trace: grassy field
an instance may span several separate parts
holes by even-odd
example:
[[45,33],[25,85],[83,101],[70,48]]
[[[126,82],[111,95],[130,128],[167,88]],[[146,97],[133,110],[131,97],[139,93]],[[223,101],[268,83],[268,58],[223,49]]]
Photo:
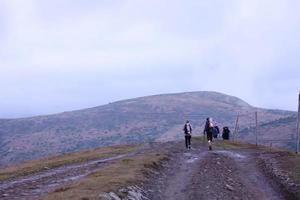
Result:
[[[136,155],[136,156],[119,160],[113,162],[109,165],[89,175],[70,185],[57,189],[53,192],[45,195],[38,199],[45,200],[53,200],[76,199],[99,199],[99,195],[105,192],[115,191],[118,194],[117,190],[124,187],[133,185],[138,184],[147,179],[145,175],[148,170],[159,166],[159,163],[163,160],[167,159],[166,155],[162,154],[153,153],[149,152],[150,153]],[[122,196],[120,193],[117,195]]]
[[0,169],[0,181],[15,177],[27,175],[36,172],[43,170],[47,168],[52,168],[75,163],[96,159],[103,158],[126,153],[131,152],[135,150],[140,146],[137,145],[118,145],[116,146],[102,147],[91,150],[79,151],[77,152],[64,154],[55,156],[51,156],[39,159],[28,161],[18,164],[10,166]]

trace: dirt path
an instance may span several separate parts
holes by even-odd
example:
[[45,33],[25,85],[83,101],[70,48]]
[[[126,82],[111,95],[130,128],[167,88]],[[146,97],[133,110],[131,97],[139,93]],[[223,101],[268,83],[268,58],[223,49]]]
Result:
[[117,155],[112,157],[93,160],[64,166],[51,169],[46,169],[36,173],[27,176],[19,177],[4,181],[0,182],[0,199],[3,200],[22,200],[33,199],[40,196],[45,193],[53,191],[63,185],[77,180],[99,169],[108,164],[112,161],[119,159],[136,155],[137,153],[141,153],[149,147],[145,145],[135,151],[130,153]]
[[0,199],[7,200],[21,199],[23,200],[32,199],[60,187],[64,184],[69,183],[89,174],[94,171],[99,169],[114,160],[123,158],[129,156],[133,156],[144,151],[153,150],[160,152],[167,152],[170,156],[170,160],[164,163],[160,171],[152,177],[150,182],[144,185],[143,189],[149,200],[179,200],[210,199],[208,200],[220,199],[224,200],[235,199],[271,200],[284,199],[279,189],[271,187],[269,181],[257,166],[256,159],[259,153],[254,150],[225,148],[220,146],[212,150],[214,151],[208,151],[206,146],[196,142],[191,150],[185,150],[181,143],[171,143],[153,144],[145,145],[137,151],[108,158],[89,161],[88,162],[69,165],[53,169],[48,169],[25,177],[21,177],[6,181],[0,183]]
[[203,199],[207,199],[211,200],[216,199],[220,199],[224,200],[231,199],[275,200],[284,198],[277,190],[273,188],[257,166],[255,161],[256,153],[252,151],[242,150],[232,150],[219,148],[209,152],[206,148],[199,147],[189,151],[187,150],[182,153],[178,152],[174,154],[173,158],[157,178],[148,187],[149,195],[149,199],[158,200],[180,200]]

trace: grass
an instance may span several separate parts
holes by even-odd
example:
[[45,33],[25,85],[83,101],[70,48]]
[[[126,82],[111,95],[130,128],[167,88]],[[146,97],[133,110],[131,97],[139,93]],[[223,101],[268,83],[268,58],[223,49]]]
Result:
[[281,169],[285,171],[289,176],[291,178],[297,182],[298,183],[300,183],[300,155],[296,154],[280,152],[278,152],[278,154],[275,158],[276,160],[279,164]]
[[72,153],[68,153],[60,155],[47,157],[33,160],[24,162],[16,165],[9,166],[5,168],[0,169],[0,181],[20,176],[28,175],[45,169],[46,168],[53,168],[69,164],[77,163],[95,159],[103,158],[126,153],[133,151],[138,148],[138,145],[115,145],[117,146],[102,147],[91,150],[80,151]]
[[[38,199],[45,200],[53,200],[76,199],[85,200],[94,199],[99,199],[99,195],[105,192],[109,192],[113,191],[117,193],[118,189],[138,184],[146,180],[147,180],[146,175],[147,170],[157,167],[162,160],[167,159],[166,155],[149,152],[151,153],[140,154],[133,157],[123,159],[114,161],[109,165],[85,177],[74,183],[64,187],[57,189],[53,192],[45,195]],[[119,193],[118,195],[123,195]]]
[[[259,145],[260,146],[257,146],[254,144],[243,142],[238,141],[238,142],[230,140],[214,139],[213,140],[213,146],[223,149],[223,148],[238,149],[257,149],[264,150],[262,149],[268,150],[268,147]],[[193,142],[195,142],[199,145],[202,146],[207,146],[207,141],[206,137],[201,136],[199,137],[193,137]]]
[[300,156],[298,155],[289,155],[287,158],[288,162],[291,163],[289,166],[284,167],[286,170],[290,172],[291,176],[295,178],[298,183],[300,183]]
[[260,151],[269,153],[272,152],[288,152],[292,154],[294,154],[293,153],[285,149],[282,149],[274,147],[270,148],[269,146],[262,145],[258,145],[256,146],[255,144],[241,141],[237,141],[227,140],[226,141],[222,141],[220,144],[220,146],[227,147],[235,149],[253,149],[260,150]]

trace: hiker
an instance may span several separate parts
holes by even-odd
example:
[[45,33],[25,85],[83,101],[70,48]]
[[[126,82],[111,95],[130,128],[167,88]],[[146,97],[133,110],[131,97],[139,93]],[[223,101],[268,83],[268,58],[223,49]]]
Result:
[[208,144],[209,146],[209,150],[212,150],[212,145],[213,135],[213,131],[214,127],[212,121],[212,119],[211,118],[207,118],[206,120],[205,127],[203,133],[204,135],[206,132]]
[[213,138],[218,138],[218,136],[220,133],[219,127],[218,126],[214,126],[213,129]]
[[189,124],[189,120],[187,120],[185,124],[183,129],[185,136],[185,144],[187,149],[191,149],[191,140],[192,128],[190,122]]
[[229,140],[230,131],[228,127],[223,127],[223,129],[222,136],[223,140]]

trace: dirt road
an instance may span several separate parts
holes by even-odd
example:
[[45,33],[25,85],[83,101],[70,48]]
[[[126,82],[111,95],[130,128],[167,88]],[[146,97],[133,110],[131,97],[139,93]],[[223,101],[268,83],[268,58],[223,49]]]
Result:
[[216,199],[220,199],[224,200],[231,199],[276,200],[285,199],[278,188],[272,187],[268,179],[263,174],[256,164],[256,152],[252,150],[232,149],[216,148],[211,151],[199,146],[191,150],[186,150],[183,152],[176,152],[169,164],[166,164],[160,175],[147,186],[148,195],[149,199],[158,200],[184,200],[207,199],[211,200]]
[[41,172],[27,176],[5,181],[0,183],[0,199],[6,200],[21,199],[33,199],[37,197],[71,182],[73,182],[108,164],[113,160],[120,159],[148,150],[166,153],[170,155],[170,160],[163,163],[158,172],[150,176],[149,181],[141,185],[143,194],[136,198],[138,200],[148,199],[153,200],[197,200],[206,199],[210,200],[219,199],[225,200],[233,199],[274,200],[285,199],[280,189],[273,184],[271,180],[267,178],[257,164],[258,150],[243,148],[232,148],[219,145],[215,145],[213,150],[209,151],[206,146],[199,142],[194,144],[193,149],[189,150],[184,149],[183,144],[177,142],[171,143],[146,145],[138,151],[105,159],[95,160],[84,163],[75,164],[53,169],[47,169]]
[[52,169],[47,169],[40,172],[23,177],[19,177],[8,181],[0,182],[0,195],[1,199],[6,200],[20,199],[24,200],[28,199],[32,199],[50,191],[51,191],[60,186],[67,183],[78,180],[78,179],[87,175],[97,169],[98,169],[110,161],[122,158],[129,155],[125,154],[109,158],[104,159],[100,159],[87,162],[70,165]]
[[46,193],[55,191],[65,185],[75,182],[81,178],[86,176],[100,169],[109,164],[113,161],[134,156],[137,154],[140,154],[150,148],[148,144],[144,144],[135,150],[131,152],[123,154],[116,155],[111,157],[103,158],[96,159],[78,163],[65,165],[60,167],[51,168],[46,168],[40,171],[26,176],[22,176],[3,181],[0,181],[0,200],[28,200],[37,198]]

